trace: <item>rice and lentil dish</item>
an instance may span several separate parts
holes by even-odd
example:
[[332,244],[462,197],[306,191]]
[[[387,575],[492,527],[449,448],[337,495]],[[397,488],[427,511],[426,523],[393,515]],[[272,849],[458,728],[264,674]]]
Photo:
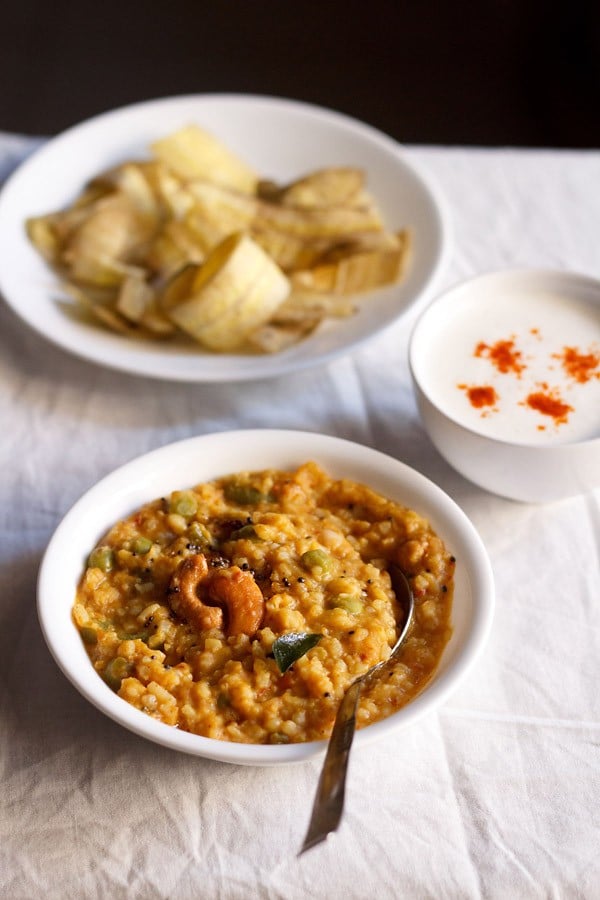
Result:
[[275,744],[328,738],[342,695],[354,678],[388,656],[404,616],[394,593],[390,572],[396,564],[408,576],[415,598],[414,619],[400,660],[362,696],[356,722],[360,728],[391,714],[412,699],[432,677],[449,637],[454,559],[423,517],[354,481],[331,479],[316,463],[308,462],[293,472],[269,471],[237,473],[151,502],[113,527],[92,552],[78,589],[72,614],[96,671],[121,698],[158,720],[190,732],[221,740]]

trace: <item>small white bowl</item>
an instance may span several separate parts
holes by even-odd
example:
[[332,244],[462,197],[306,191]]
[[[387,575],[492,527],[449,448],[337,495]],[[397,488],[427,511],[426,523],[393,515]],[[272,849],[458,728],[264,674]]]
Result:
[[484,546],[469,519],[441,489],[407,466],[372,449],[337,438],[305,432],[269,430],[250,430],[201,436],[167,446],[128,463],[100,481],[77,502],[58,527],[45,553],[38,580],[38,613],[44,636],[58,665],[83,696],[108,716],[133,732],[164,746],[215,760],[248,765],[274,765],[302,761],[323,753],[326,745],[323,741],[274,746],[253,745],[220,741],[183,732],[152,719],[114,694],[92,668],[71,615],[75,593],[89,551],[113,523],[145,503],[174,489],[183,488],[235,471],[294,467],[310,459],[317,461],[334,477],[345,476],[364,483],[425,515],[457,559],[452,619],[453,633],[434,678],[416,699],[390,717],[357,733],[356,748],[413,722],[442,703],[470,669],[485,643],[492,621],[494,590],[491,568]]
[[[600,487],[600,379],[597,366],[584,383],[569,375],[561,357],[568,347],[577,349],[581,356],[600,354],[600,281],[563,271],[511,270],[482,275],[457,285],[437,298],[419,318],[410,340],[409,361],[420,413],[428,434],[443,457],[466,478],[489,491],[511,499],[535,503],[553,501]],[[522,371],[501,371],[493,358],[500,342],[508,342],[504,348],[520,354],[516,360]],[[542,412],[539,406],[551,399],[570,407],[562,417]],[[477,408],[469,400],[478,401],[476,389],[495,392],[495,403]]]

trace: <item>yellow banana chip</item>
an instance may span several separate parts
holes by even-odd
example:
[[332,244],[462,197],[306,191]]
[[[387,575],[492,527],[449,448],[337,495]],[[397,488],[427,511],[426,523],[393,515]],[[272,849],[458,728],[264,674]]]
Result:
[[[227,351],[239,348],[254,329],[267,322],[289,293],[289,281],[267,254],[250,238],[241,232],[229,236],[210,254],[206,261],[186,284],[190,296],[176,297],[174,285],[162,306],[171,320],[201,343],[212,350]],[[178,290],[183,293],[181,281]]]
[[295,272],[291,277],[293,286],[297,289],[335,294],[351,295],[375,289],[399,280],[406,264],[409,246],[408,233],[403,231],[399,236],[386,235],[379,245],[370,247],[360,243],[347,245],[343,253],[340,249],[332,251],[332,261],[324,261],[310,269]]
[[348,167],[326,168],[316,171],[292,183],[281,190],[278,199],[282,204],[300,207],[350,206],[357,199],[364,186],[364,174],[362,170]]
[[190,125],[167,137],[153,143],[151,148],[155,156],[177,175],[187,180],[200,178],[249,193],[254,193],[258,179],[254,171],[213,136],[195,125]]

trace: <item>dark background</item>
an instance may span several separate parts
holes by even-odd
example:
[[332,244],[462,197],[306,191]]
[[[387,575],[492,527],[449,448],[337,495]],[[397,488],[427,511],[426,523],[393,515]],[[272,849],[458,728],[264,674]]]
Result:
[[106,0],[5,0],[0,21],[0,130],[36,134],[53,134],[91,115],[135,101],[185,93],[232,91],[286,96],[328,106],[364,120],[406,143],[567,147],[600,147],[600,0],[577,0],[560,5],[533,0],[487,0],[468,2],[383,2],[276,2],[272,0],[240,0],[233,2]]

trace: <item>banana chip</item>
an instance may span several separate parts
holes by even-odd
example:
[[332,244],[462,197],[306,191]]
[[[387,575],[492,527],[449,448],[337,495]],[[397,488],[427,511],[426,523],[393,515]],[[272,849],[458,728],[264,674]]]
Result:
[[166,223],[151,245],[146,256],[146,264],[151,271],[164,279],[175,273],[188,263],[202,263],[206,256],[206,246],[197,233],[185,220],[171,220]]
[[116,310],[132,322],[140,323],[154,301],[154,292],[142,277],[137,276],[129,276],[122,283],[116,302]]
[[273,323],[262,326],[249,334],[247,342],[249,348],[262,353],[275,353],[280,352],[296,344],[300,340],[305,337],[319,325],[322,320],[319,316],[318,318],[305,319],[301,322],[280,324]]
[[151,148],[155,156],[177,175],[186,180],[200,178],[250,193],[254,193],[258,179],[252,169],[210,134],[193,124],[167,137],[153,143]]
[[189,335],[206,349],[216,352],[279,353],[304,338],[324,321],[356,314],[355,295],[396,283],[404,276],[410,257],[410,233],[406,230],[393,234],[385,229],[379,210],[365,186],[365,172],[350,166],[321,168],[284,185],[259,177],[254,170],[213,136],[192,124],[151,144],[152,159],[125,162],[93,178],[69,208],[29,219],[25,225],[30,241],[60,277],[66,291],[86,314],[120,335],[154,340]]
[[267,254],[252,239],[240,232],[229,236],[211,253],[204,264],[184,284],[180,281],[177,296],[172,285],[171,290],[163,299],[163,308],[173,322],[209,349],[225,352],[239,348],[253,330],[267,322],[290,292],[289,281]]
[[281,203],[292,206],[313,208],[317,207],[340,206],[351,206],[355,202],[362,200],[361,193],[364,187],[364,172],[360,169],[345,167],[329,168],[317,171],[297,180],[281,190],[279,198]]
[[409,242],[408,232],[401,232],[397,235],[383,234],[378,242],[359,241],[335,248],[311,269],[295,272],[292,277],[293,287],[308,291],[323,292],[337,294],[351,295],[375,289],[399,280],[403,272],[407,259]]

